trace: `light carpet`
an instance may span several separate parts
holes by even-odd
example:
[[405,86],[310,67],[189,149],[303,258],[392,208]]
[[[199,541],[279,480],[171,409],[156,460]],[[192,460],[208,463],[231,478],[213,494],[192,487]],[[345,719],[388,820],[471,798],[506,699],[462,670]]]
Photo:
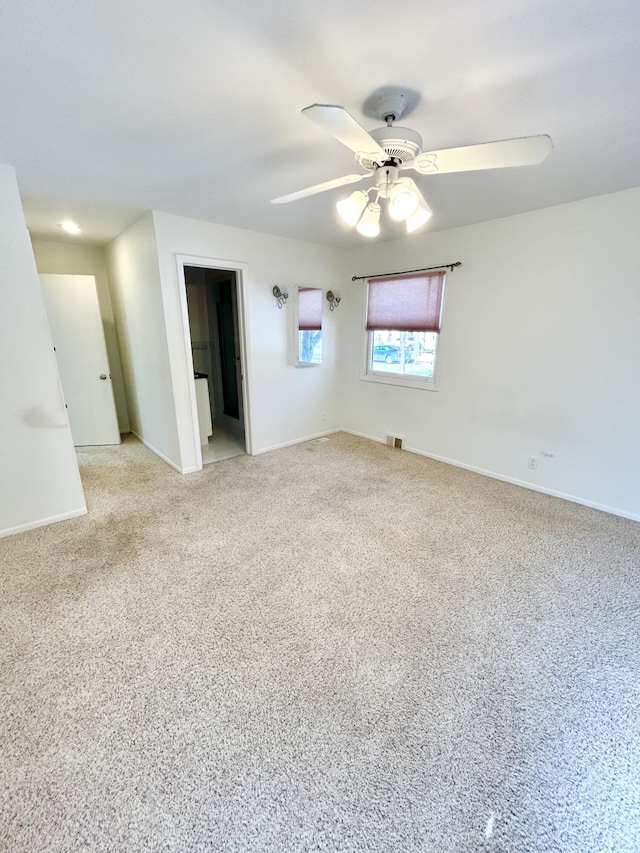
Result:
[[634,853],[640,850],[640,525],[345,434],[255,457],[239,456],[183,478],[136,441],[78,452],[90,515],[1,540],[2,676],[0,699],[0,848],[4,851],[283,851],[481,853]]

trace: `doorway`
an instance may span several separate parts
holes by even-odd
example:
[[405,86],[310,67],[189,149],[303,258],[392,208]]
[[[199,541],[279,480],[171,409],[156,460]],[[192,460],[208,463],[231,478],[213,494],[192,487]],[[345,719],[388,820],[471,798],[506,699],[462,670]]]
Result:
[[184,263],[183,267],[194,380],[199,439],[203,465],[247,453],[242,345],[241,329],[242,323],[241,313],[240,270],[199,266]]
[[74,446],[113,445],[121,443],[102,319],[98,299],[95,277],[91,275],[41,274],[39,278],[55,352],[62,389]]

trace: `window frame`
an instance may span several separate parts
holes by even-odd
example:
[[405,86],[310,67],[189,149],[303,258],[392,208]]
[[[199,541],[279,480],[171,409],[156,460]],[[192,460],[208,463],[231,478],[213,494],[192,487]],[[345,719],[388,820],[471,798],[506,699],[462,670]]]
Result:
[[[317,367],[321,366],[323,361],[322,354],[322,346],[324,333],[323,324],[323,309],[324,305],[322,289],[306,285],[298,285],[295,290],[293,328],[293,341],[294,361],[295,367],[302,368]],[[319,316],[319,327],[300,329],[300,293],[306,291],[316,291],[320,293]],[[300,335],[306,331],[320,331],[321,337],[319,342],[321,347],[321,355],[319,360],[303,361],[300,358]]]
[[[440,310],[439,330],[435,332],[436,342],[434,353],[432,377],[407,376],[406,374],[377,370],[372,367],[372,355],[374,331],[366,330],[367,321],[369,286],[368,280],[364,289],[363,310],[363,331],[361,369],[360,380],[391,385],[401,386],[431,391],[438,391],[438,365],[440,353],[441,337],[445,308],[447,275],[445,272],[442,285],[442,296]],[[387,330],[391,331],[403,331],[401,330]]]

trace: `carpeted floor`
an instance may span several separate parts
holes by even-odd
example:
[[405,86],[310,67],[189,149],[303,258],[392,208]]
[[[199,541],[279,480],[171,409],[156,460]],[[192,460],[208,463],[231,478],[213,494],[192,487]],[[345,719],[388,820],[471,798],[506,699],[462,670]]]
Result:
[[4,851],[332,851],[343,853],[636,853],[640,848],[640,525],[341,433],[258,457],[236,457],[182,478],[133,439],[120,446],[79,451],[90,515],[0,541],[2,641],[0,712],[0,848]]

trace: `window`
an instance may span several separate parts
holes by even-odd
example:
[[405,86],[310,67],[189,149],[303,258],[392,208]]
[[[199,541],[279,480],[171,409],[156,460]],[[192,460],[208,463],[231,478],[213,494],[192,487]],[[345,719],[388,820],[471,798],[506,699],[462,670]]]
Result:
[[369,280],[366,304],[366,370],[363,378],[375,381],[435,389],[435,370],[442,309],[445,273],[441,270]]
[[297,293],[297,366],[316,364],[320,364],[322,360],[322,290],[317,288],[299,287]]

